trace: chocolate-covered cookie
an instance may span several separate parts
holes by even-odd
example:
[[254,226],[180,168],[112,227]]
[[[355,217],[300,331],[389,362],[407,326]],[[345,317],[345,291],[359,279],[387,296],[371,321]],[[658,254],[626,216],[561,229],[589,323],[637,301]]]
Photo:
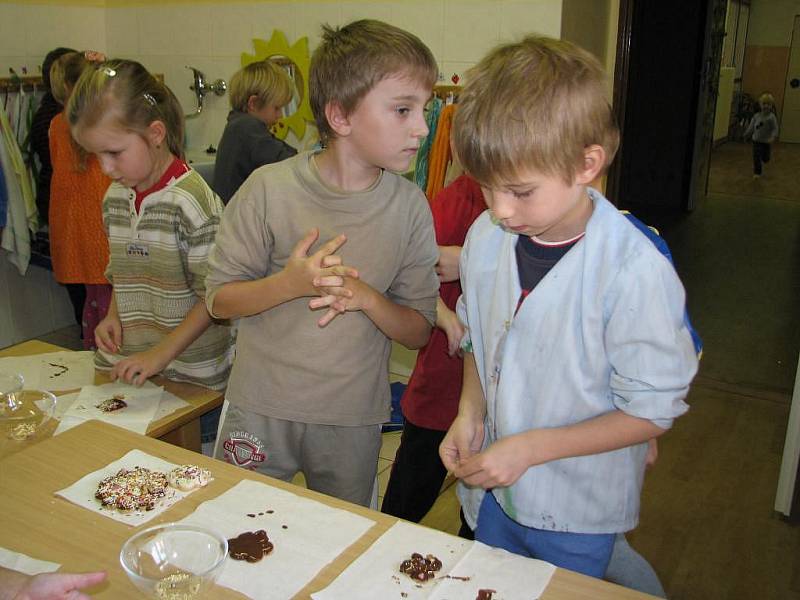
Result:
[[229,555],[236,560],[245,560],[251,563],[257,562],[272,551],[275,546],[270,542],[265,530],[259,530],[254,532],[245,532],[240,534],[234,538],[228,539],[229,551]]

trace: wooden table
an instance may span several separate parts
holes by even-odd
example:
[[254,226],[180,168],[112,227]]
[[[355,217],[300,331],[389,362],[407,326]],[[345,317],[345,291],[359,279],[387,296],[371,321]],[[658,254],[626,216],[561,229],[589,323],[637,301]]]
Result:
[[[147,435],[197,452],[201,451],[200,428],[200,416],[221,405],[223,401],[224,392],[211,390],[196,385],[171,381],[158,375],[150,380],[157,385],[162,386],[168,391],[187,402],[189,406],[180,409],[158,420],[151,422],[147,430]],[[0,350],[0,357],[16,357],[70,350],[51,344],[35,340],[31,340]],[[95,386],[110,382],[108,373],[96,371]],[[64,391],[55,395],[68,392]]]
[[[93,590],[94,597],[112,599],[142,598],[119,566],[118,556],[122,545],[135,531],[160,523],[180,520],[193,512],[200,503],[218,496],[243,479],[252,479],[367,517],[377,524],[323,569],[295,598],[306,598],[330,584],[343,569],[365,550],[397,520],[393,517],[245,470],[172,445],[97,421],[88,421],[56,437],[47,439],[0,461],[0,546],[38,559],[61,563],[63,571],[88,571],[100,568],[108,570],[108,580]],[[55,491],[68,487],[82,477],[105,466],[135,448],[173,463],[194,463],[211,470],[215,479],[205,488],[196,491],[141,527],[134,528],[80,507],[54,495]],[[634,600],[650,597],[611,584],[558,568],[541,600]],[[216,599],[245,598],[240,594],[225,588],[215,588],[207,597]]]

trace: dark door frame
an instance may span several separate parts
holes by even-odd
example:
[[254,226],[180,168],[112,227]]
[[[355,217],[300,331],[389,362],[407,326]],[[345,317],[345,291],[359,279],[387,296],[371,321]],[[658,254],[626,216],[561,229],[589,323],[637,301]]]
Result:
[[[614,70],[614,77],[612,106],[620,131],[624,131],[629,71],[629,62],[631,47],[633,0],[620,0],[619,9],[617,42],[616,51],[616,60]],[[622,155],[618,152],[608,171],[606,186],[606,196],[616,203],[621,186],[622,167],[621,169]]]

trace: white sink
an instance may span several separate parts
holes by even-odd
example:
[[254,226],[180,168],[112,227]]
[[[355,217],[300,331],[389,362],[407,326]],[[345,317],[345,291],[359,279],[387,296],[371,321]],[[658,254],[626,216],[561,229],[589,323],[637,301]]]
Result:
[[210,186],[212,185],[216,154],[207,154],[204,150],[198,150],[186,149],[186,159],[190,166],[200,174]]

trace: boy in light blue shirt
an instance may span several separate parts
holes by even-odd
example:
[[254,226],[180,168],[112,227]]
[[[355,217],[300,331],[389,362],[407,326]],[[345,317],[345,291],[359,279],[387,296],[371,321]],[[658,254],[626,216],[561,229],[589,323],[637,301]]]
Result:
[[691,337],[684,320],[685,293],[673,267],[645,235],[589,184],[603,174],[618,147],[619,134],[607,101],[602,68],[590,54],[566,42],[530,36],[520,42],[496,48],[470,72],[453,125],[454,148],[466,170],[481,184],[489,210],[476,220],[463,247],[460,268],[463,292],[457,308],[467,331],[464,379],[458,414],[439,451],[445,466],[460,479],[459,494],[467,519],[480,541],[597,577],[604,575],[616,534],[636,527],[648,440],[663,434],[688,408],[684,401],[698,364]]

